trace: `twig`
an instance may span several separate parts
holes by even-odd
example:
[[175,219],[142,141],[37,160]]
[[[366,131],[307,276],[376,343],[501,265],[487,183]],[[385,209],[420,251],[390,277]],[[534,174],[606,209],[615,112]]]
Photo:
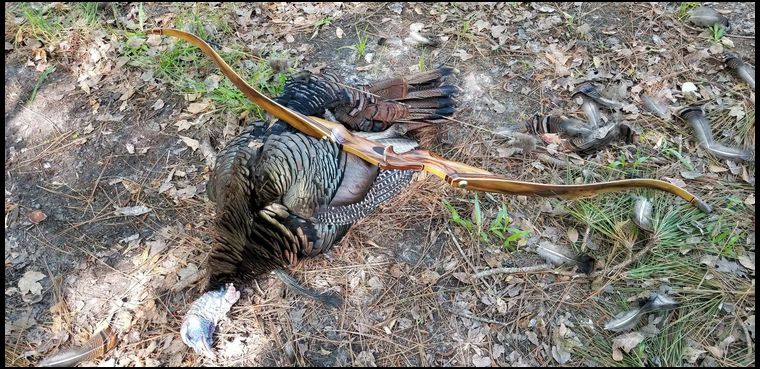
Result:
[[[104,172],[110,163],[112,156],[109,156],[106,160],[106,161],[103,165],[103,167],[91,191],[89,196],[86,201],[87,202],[87,206],[89,206],[93,213],[93,215],[95,215],[94,210],[92,207],[92,203],[94,200],[94,194],[96,190]],[[82,216],[87,211],[86,206],[83,210]]]
[[[70,131],[66,133],[55,138],[52,143],[51,143],[45,148],[36,156],[34,158],[28,159],[18,162],[17,166],[22,167],[27,164],[35,161],[39,159],[51,148],[75,133],[74,131]],[[28,149],[30,150],[34,149],[42,145],[40,144]],[[51,154],[57,151],[57,149],[52,152],[46,154]]]
[[641,250],[631,257],[627,259],[627,260],[616,265],[611,268],[605,273],[610,276],[611,272],[616,272],[626,267],[636,260],[640,259],[643,255],[647,253],[654,247],[656,238],[655,237],[651,237],[645,246]]
[[[554,165],[561,169],[566,169],[568,166],[566,162],[550,156],[544,153],[538,153],[537,156],[538,159],[543,162],[550,165]],[[602,176],[596,172],[590,171],[590,175],[595,179],[601,181],[603,180]]]
[[[477,270],[474,266],[469,260],[463,251],[455,236],[451,233],[449,229],[448,228],[445,232],[447,233],[454,243],[465,261],[472,271],[476,271]],[[489,289],[491,288],[491,284],[486,281],[484,281],[484,282]]]
[[62,133],[60,129],[51,119],[44,115],[34,110],[29,108],[26,106],[21,106],[25,109],[39,116],[51,124],[58,134],[61,135]]
[[58,195],[70,198],[79,201],[83,201],[83,197],[78,197],[50,189],[47,188],[39,185],[36,185],[36,187],[45,191]]
[[751,339],[750,334],[746,325],[740,319],[739,324],[742,328],[747,346],[748,351],[746,355],[745,356],[748,364],[754,361],[753,348],[754,346]]
[[530,273],[534,272],[545,271],[549,269],[551,265],[545,264],[538,265],[518,268],[505,268],[507,267],[489,269],[473,274],[472,277],[474,279],[482,278],[496,274]]
[[730,37],[748,39],[755,39],[755,36],[753,35],[745,35],[731,34],[727,34],[723,36],[726,37]]
[[472,275],[471,278],[476,279],[486,277],[495,274],[537,273],[542,273],[546,272],[566,276],[577,278],[587,278],[584,275],[572,272],[553,269],[551,265],[547,264],[539,264],[539,265],[517,268],[495,268],[482,271]]
[[476,320],[481,322],[488,323],[496,324],[506,326],[510,326],[511,324],[486,318],[482,318],[471,314],[459,312],[455,310],[446,307],[442,307],[446,310],[456,315],[470,319]]

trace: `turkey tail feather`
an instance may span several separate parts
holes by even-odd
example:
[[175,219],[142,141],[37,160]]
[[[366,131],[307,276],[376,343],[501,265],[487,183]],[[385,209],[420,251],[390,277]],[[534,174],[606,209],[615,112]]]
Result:
[[116,343],[116,334],[110,325],[105,328],[94,335],[90,339],[84,346],[77,348],[73,348],[64,352],[60,352],[43,360],[39,365],[45,367],[71,367],[83,361],[88,361],[93,360],[103,355],[112,349]]

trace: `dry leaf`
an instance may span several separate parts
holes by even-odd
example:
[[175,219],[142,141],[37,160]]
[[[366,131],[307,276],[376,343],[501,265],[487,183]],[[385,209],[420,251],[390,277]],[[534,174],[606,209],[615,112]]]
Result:
[[153,110],[157,110],[163,108],[165,104],[164,103],[162,99],[159,99],[153,104],[152,108]]
[[476,32],[480,32],[481,29],[489,27],[490,23],[486,21],[480,19],[475,22],[474,27]]
[[719,359],[723,357],[724,351],[719,348],[715,346],[705,346],[705,347],[715,358]]
[[552,345],[551,352],[553,358],[561,365],[567,363],[571,358],[571,354],[560,347],[555,345]]
[[197,187],[193,185],[186,187],[176,191],[176,198],[180,200],[188,199],[194,197],[197,192]]
[[130,193],[135,194],[139,192],[140,190],[140,185],[132,181],[126,180],[122,180],[122,182],[121,182],[124,186]]
[[739,105],[738,105],[731,107],[729,110],[729,116],[733,116],[736,117],[737,122],[738,121],[743,118],[746,114],[743,107]]
[[32,223],[37,224],[38,224],[46,219],[47,217],[45,213],[39,210],[35,210],[28,214],[28,218]]
[[687,362],[691,364],[695,364],[696,362],[703,353],[706,353],[706,351],[695,348],[691,346],[688,346],[683,350],[682,355],[683,359],[687,361]]
[[[365,367],[377,367],[373,353],[370,351],[361,351],[356,357],[354,364],[358,366]],[[329,350],[328,353],[329,355]]]
[[574,243],[578,241],[578,239],[579,235],[577,230],[573,227],[570,227],[567,231],[567,235],[570,242]]
[[159,188],[158,192],[159,194],[167,191],[174,188],[174,184],[170,182],[162,182],[162,183]]
[[440,277],[440,275],[436,272],[432,270],[424,270],[420,275],[420,281],[424,284],[429,286],[436,282]]
[[725,168],[721,166],[712,164],[708,164],[708,167],[711,172],[716,173],[720,173],[728,171],[728,168]]
[[490,357],[486,356],[481,356],[475,353],[472,357],[472,362],[475,367],[490,367],[491,365],[491,361]]
[[525,332],[525,335],[531,343],[532,343],[536,346],[539,346],[540,344],[537,335],[534,331],[529,331]]
[[207,100],[203,100],[205,101],[191,103],[187,108],[187,111],[191,113],[192,114],[197,114],[204,111],[208,109],[210,102]]
[[177,132],[182,131],[190,128],[192,125],[193,124],[188,121],[183,119],[174,124],[176,127],[177,125]]
[[117,216],[136,216],[144,214],[153,210],[143,205],[137,205],[139,206],[127,207],[117,207],[113,213]]
[[687,187],[685,182],[679,178],[663,177],[666,181],[670,182],[670,183],[680,187],[683,188]]
[[197,265],[193,263],[189,263],[185,268],[183,268],[177,273],[180,278],[180,280],[185,280],[185,279],[198,276],[198,269]]
[[39,272],[33,271],[27,271],[18,282],[18,287],[21,294],[25,294],[29,292],[35,295],[41,294],[42,286],[38,281],[46,277],[45,275]]
[[[631,332],[618,337],[613,340],[613,351],[612,356],[614,361],[623,361],[623,352],[628,353],[635,347],[645,339],[644,335],[639,332]],[[620,351],[621,348],[624,351]]]
[[750,259],[747,255],[743,255],[738,257],[738,260],[740,264],[749,270],[750,270],[754,271],[755,269],[754,258]]
[[219,86],[219,84],[223,77],[215,74],[210,74],[204,81],[204,85],[206,86],[207,92],[210,92],[216,90]]
[[184,136],[179,136],[185,144],[191,148],[193,152],[197,150],[200,146],[200,142],[197,140]]
[[755,198],[754,194],[749,194],[747,198],[744,201],[745,204],[750,206],[755,204]]
[[465,61],[472,58],[473,56],[463,49],[457,49],[453,55],[458,57],[463,61]]

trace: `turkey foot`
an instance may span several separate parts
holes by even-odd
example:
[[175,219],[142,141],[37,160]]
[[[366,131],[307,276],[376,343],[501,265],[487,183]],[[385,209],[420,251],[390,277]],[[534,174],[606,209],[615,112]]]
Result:
[[276,269],[272,273],[293,291],[306,297],[314,299],[332,308],[336,308],[342,305],[342,299],[336,292],[328,292],[320,293],[314,290],[301,285],[297,280],[282,269]]
[[204,294],[192,304],[185,317],[182,325],[180,334],[183,342],[194,349],[196,353],[201,354],[213,359],[217,357],[211,348],[214,332],[219,321],[226,316],[227,313],[231,308],[240,298],[240,292],[236,290],[232,283],[228,283],[226,286],[214,291],[210,291]]

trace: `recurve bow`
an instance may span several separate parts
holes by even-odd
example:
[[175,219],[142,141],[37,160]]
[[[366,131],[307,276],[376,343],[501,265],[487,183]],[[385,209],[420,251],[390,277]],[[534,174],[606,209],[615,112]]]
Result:
[[225,76],[253,102],[278,119],[282,120],[303,133],[319,139],[327,139],[340,144],[343,150],[383,169],[410,170],[425,171],[441,178],[454,187],[470,190],[549,197],[555,196],[566,198],[591,197],[601,193],[617,191],[634,188],[651,188],[669,192],[682,198],[708,214],[712,209],[708,204],[684,189],[664,181],[653,179],[631,179],[575,185],[544,184],[512,180],[506,177],[493,174],[485,170],[445,159],[427,150],[415,150],[400,154],[395,152],[393,148],[353,134],[341,124],[314,117],[306,116],[285,107],[261,93],[246,82],[203,40],[192,34],[174,29],[159,28],[148,31],[149,33],[176,37],[194,45],[215,62]]

